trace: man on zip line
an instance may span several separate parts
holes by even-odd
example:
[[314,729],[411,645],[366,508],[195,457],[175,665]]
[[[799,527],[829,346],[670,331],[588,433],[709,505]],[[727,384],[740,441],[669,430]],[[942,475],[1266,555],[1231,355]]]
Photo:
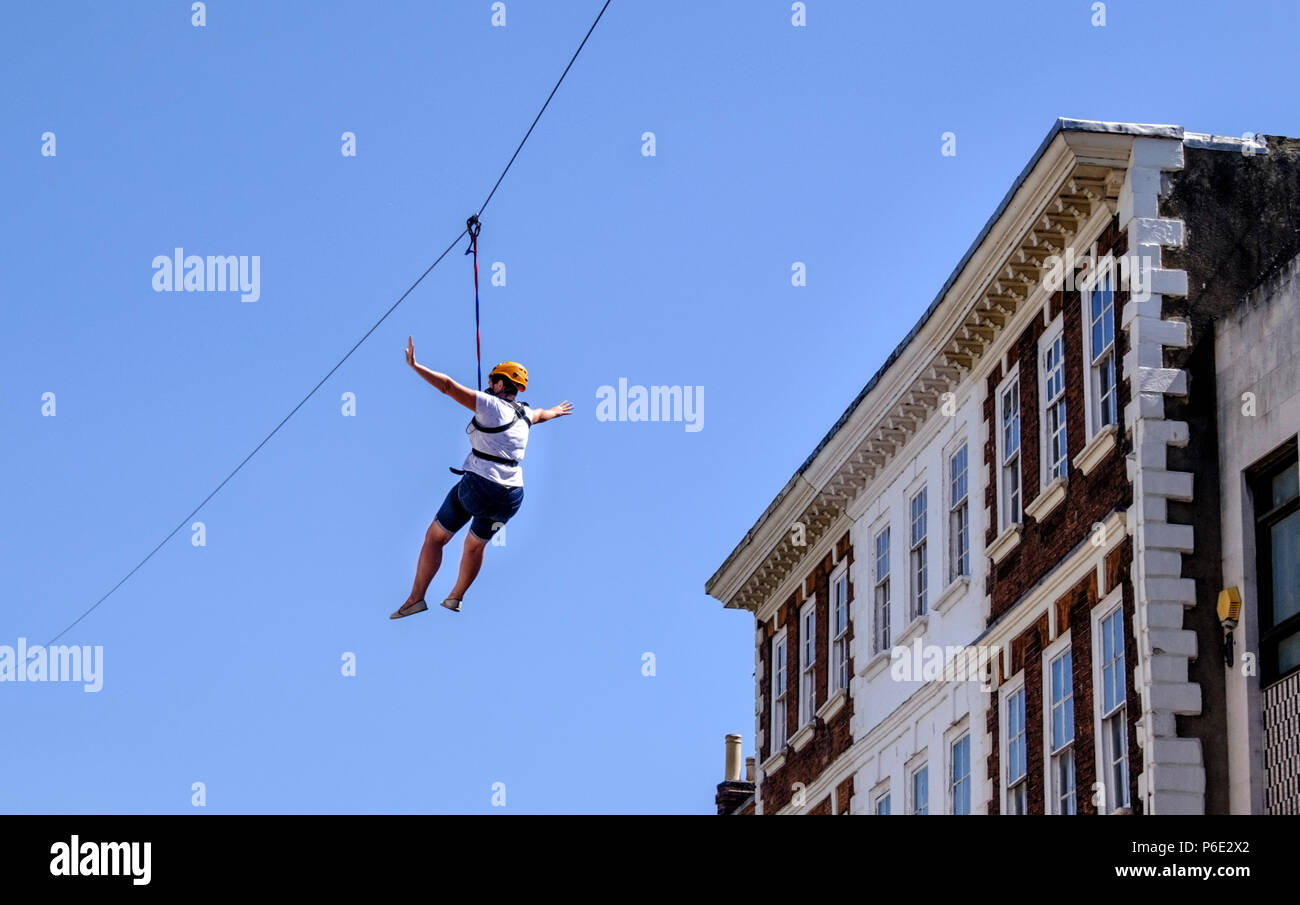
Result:
[[472,448],[461,469],[450,469],[461,477],[447,495],[425,535],[410,597],[390,618],[397,619],[427,610],[424,596],[442,561],[442,550],[460,528],[469,523],[457,580],[442,606],[458,613],[466,592],[480,571],[487,542],[519,509],[523,498],[522,462],[532,425],[572,413],[572,406],[567,400],[549,409],[536,409],[515,400],[517,393],[527,389],[528,371],[517,362],[502,362],[490,371],[487,391],[473,391],[446,375],[426,368],[416,361],[411,337],[405,352],[407,364],[432,386],[475,414],[466,429]]

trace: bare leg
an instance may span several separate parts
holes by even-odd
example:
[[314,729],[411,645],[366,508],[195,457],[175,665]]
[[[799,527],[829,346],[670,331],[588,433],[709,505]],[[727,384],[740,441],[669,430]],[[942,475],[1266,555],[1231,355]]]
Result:
[[457,582],[448,596],[457,600],[463,600],[465,594],[477,575],[481,567],[487,542],[477,537],[472,531],[467,531]]
[[423,599],[431,582],[441,565],[443,548],[453,535],[447,531],[435,520],[429,525],[419,557],[412,591],[407,603],[412,603]]

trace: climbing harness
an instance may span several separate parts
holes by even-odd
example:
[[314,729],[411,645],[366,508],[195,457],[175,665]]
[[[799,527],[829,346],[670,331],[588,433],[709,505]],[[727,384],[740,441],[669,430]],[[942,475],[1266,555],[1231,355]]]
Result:
[[484,427],[477,422],[476,416],[472,418],[470,424],[466,427],[467,434],[471,428],[483,433],[497,433],[505,431],[517,421],[523,420],[527,427],[531,428],[531,420],[527,417],[524,408],[528,403],[521,401],[513,401],[507,400],[514,410],[515,416],[510,422],[494,427]]
[[[520,463],[516,460],[482,451],[473,445],[472,431],[487,434],[502,433],[511,427],[518,421],[523,421],[526,427],[530,429],[532,423],[525,410],[526,402],[508,400],[514,411],[514,418],[510,421],[494,427],[486,427],[479,424],[475,415],[466,428],[466,433],[471,435],[471,453],[476,457],[499,464],[509,466],[516,466]],[[452,467],[448,469],[454,474],[463,475],[466,471]]]

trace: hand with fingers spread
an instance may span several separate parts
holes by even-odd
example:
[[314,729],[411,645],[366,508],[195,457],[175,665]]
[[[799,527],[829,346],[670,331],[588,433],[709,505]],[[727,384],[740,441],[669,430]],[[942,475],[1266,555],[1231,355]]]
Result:
[[559,417],[571,414],[573,410],[572,404],[566,400],[557,405],[547,409],[534,410],[534,423],[539,423]]
[[405,350],[405,358],[408,365],[427,382],[434,387],[471,411],[475,411],[476,403],[474,391],[460,384],[448,375],[434,371],[420,364],[416,361],[413,343],[413,337],[408,336],[408,345]]

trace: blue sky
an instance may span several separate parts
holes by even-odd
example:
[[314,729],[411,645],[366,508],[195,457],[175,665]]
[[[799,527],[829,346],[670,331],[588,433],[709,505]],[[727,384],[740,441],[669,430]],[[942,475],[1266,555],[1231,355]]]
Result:
[[[438,609],[397,623],[386,617],[406,596],[422,536],[465,453],[464,413],[404,367],[408,333],[422,363],[473,383],[473,295],[469,260],[454,252],[202,513],[208,546],[193,547],[186,529],[63,641],[104,646],[104,687],[1,683],[0,812],[192,812],[191,783],[205,783],[208,812],[711,812],[728,731],[752,741],[752,618],[705,597],[703,584],[933,297],[1057,116],[1180,124],[1197,131],[1299,134],[1291,68],[1297,15],[1292,3],[1108,2],[1106,27],[1092,27],[1090,2],[870,4],[808,0],[807,27],[792,27],[789,2],[614,2],[483,218],[482,264],[505,263],[506,286],[483,288],[484,359],[520,359],[531,371],[530,403],[574,402],[574,416],[537,428],[527,456],[525,502],[457,616]],[[1,645],[47,640],[99,598],[235,466],[444,248],[482,201],[601,3],[507,0],[506,27],[492,27],[490,2],[216,2],[196,29],[186,2],[26,3],[8,8],[0,45],[4,287],[0,360]],[[179,247],[194,255],[259,255],[262,295],[152,291],[152,259]],[[598,387],[627,383],[704,387],[703,427],[596,420]],[[449,589],[459,537],[429,597]],[[340,154],[342,132],[356,133],[357,156]],[[790,285],[794,261],[807,264],[807,286]],[[356,417],[341,415],[342,393],[356,394]],[[41,156],[44,132],[55,132],[57,156]],[[957,134],[956,157],[939,154],[947,131]],[[57,415],[42,417],[42,394],[55,393]],[[341,676],[341,655],[351,651],[358,675]],[[656,156],[642,156],[643,132],[655,132]],[[506,807],[492,806],[492,784],[505,783]],[[656,676],[642,676],[643,653],[656,655]]]

